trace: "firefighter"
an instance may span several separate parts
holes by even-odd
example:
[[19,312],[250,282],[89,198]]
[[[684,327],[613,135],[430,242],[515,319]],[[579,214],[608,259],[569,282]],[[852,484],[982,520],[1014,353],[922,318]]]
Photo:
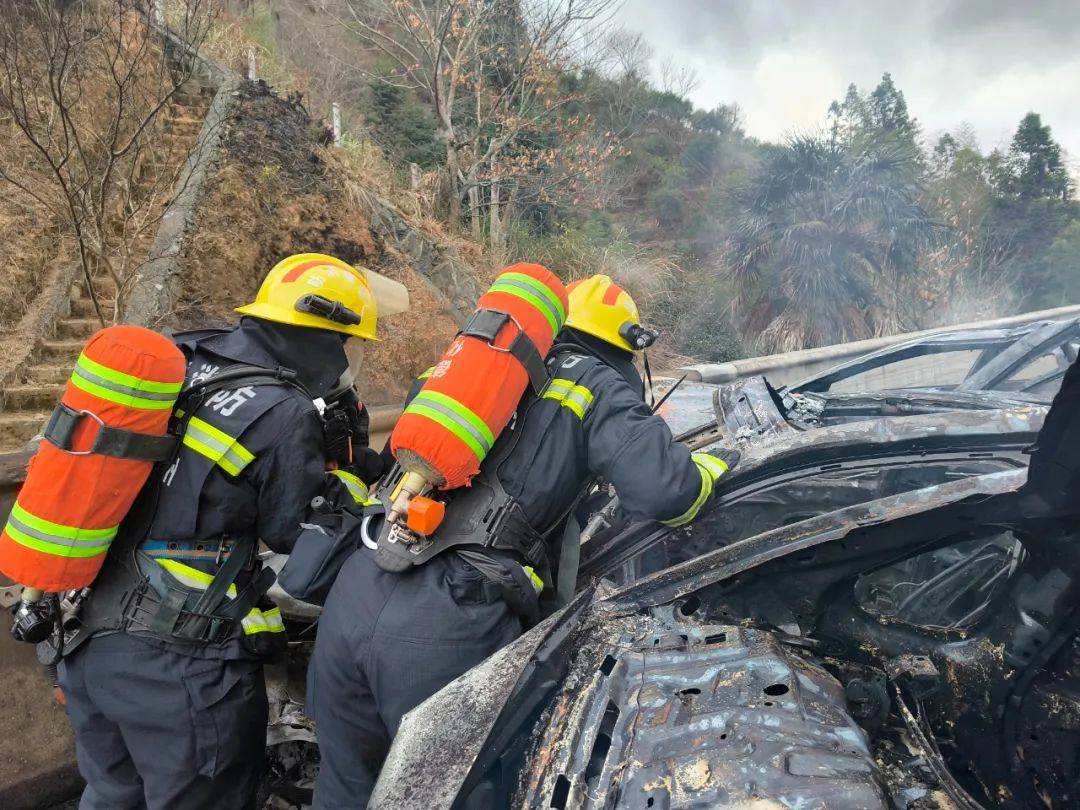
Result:
[[[322,758],[313,803],[318,808],[364,807],[403,715],[442,687],[514,639],[538,619],[540,593],[554,589],[563,537],[575,548],[579,538],[566,529],[568,516],[591,480],[599,476],[614,486],[630,516],[678,526],[692,521],[712,493],[715,481],[737,461],[737,453],[725,458],[695,454],[675,441],[666,423],[646,406],[642,380],[633,364],[634,350],[647,346],[656,335],[640,326],[637,307],[629,294],[603,275],[570,285],[568,318],[546,360],[551,380],[538,398],[527,394],[484,462],[472,486],[451,492],[444,521],[432,537],[446,550],[401,574],[384,571],[376,564],[377,553],[362,547],[348,559],[331,590],[322,616],[309,675],[308,709],[315,720]],[[482,536],[478,517],[503,512],[496,537]],[[575,576],[564,570],[560,585]]]
[[84,609],[81,629],[67,642],[58,674],[75,734],[79,770],[87,783],[80,805],[81,810],[136,808],[254,808],[263,759],[268,708],[261,667],[286,643],[280,612],[264,597],[274,573],[259,566],[256,546],[260,540],[277,553],[291,551],[314,496],[325,493],[338,500],[357,479],[341,469],[327,488],[322,421],[315,401],[331,392],[348,367],[344,344],[349,337],[375,340],[377,308],[362,272],[331,256],[304,254],[284,259],[269,272],[254,302],[236,310],[244,316],[233,329],[183,333],[173,337],[188,359],[185,387],[207,392],[188,414],[173,414],[186,427],[175,455],[157,468],[116,538]]

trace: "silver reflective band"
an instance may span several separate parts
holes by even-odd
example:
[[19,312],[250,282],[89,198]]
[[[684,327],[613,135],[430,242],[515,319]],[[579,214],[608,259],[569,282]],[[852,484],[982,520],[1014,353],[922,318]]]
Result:
[[74,548],[98,548],[107,547],[109,543],[116,533],[117,529],[112,529],[108,536],[85,539],[78,539],[44,532],[29,525],[18,518],[13,511],[8,518],[8,524],[24,534],[34,538],[58,545]]
[[561,325],[564,321],[564,316],[538,288],[542,286],[540,282],[536,281],[536,286],[518,280],[499,277],[490,290],[498,293],[500,287],[510,287],[522,290],[530,294],[530,301],[534,299],[539,300],[544,308],[551,316],[556,324]]
[[693,453],[692,456],[693,461],[702,467],[706,468],[712,475],[714,479],[718,479],[729,469],[727,464],[720,459],[705,453]]
[[555,378],[551,381],[541,398],[551,399],[559,402],[576,414],[582,420],[593,403],[595,398],[591,391],[585,387],[564,379]]
[[714,479],[711,472],[695,461],[695,468],[698,472],[701,479],[700,489],[696,499],[684,513],[672,519],[661,521],[664,525],[675,528],[679,527],[693,520],[712,493],[713,489]]

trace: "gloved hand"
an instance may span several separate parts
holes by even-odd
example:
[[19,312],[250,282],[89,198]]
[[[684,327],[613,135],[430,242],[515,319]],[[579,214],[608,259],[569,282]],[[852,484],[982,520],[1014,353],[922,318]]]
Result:
[[382,455],[370,447],[353,445],[353,462],[349,469],[366,484],[372,486],[386,471]]
[[692,453],[691,458],[698,467],[710,475],[714,483],[723,475],[733,469],[738,463],[741,458],[741,452],[731,449],[720,449],[707,453]]

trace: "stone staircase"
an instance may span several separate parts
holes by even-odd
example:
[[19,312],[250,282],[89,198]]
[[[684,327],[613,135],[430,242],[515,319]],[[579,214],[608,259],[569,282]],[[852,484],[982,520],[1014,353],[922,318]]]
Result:
[[[39,432],[61,396],[73,366],[86,340],[101,327],[84,281],[80,279],[71,288],[68,307],[38,341],[30,360],[17,372],[16,381],[0,392],[0,453],[22,450]],[[163,149],[148,158],[139,169],[135,195],[149,193],[161,171],[174,172],[195,146],[215,89],[193,77],[177,94],[160,125]],[[94,289],[106,321],[110,323],[115,310],[116,286],[111,278],[105,275],[94,279]],[[147,233],[136,245],[137,255],[147,255],[153,243],[155,234]]]

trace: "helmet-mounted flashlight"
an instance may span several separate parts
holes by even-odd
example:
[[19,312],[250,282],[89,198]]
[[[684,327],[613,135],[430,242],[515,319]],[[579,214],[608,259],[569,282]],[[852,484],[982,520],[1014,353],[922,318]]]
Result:
[[626,322],[619,329],[619,335],[630,344],[631,347],[636,350],[642,350],[650,347],[655,343],[659,336],[659,332],[636,323]]
[[295,304],[296,311],[321,317],[333,322],[349,326],[360,324],[362,320],[359,314],[339,302],[330,300],[320,295],[310,294],[299,299]]

